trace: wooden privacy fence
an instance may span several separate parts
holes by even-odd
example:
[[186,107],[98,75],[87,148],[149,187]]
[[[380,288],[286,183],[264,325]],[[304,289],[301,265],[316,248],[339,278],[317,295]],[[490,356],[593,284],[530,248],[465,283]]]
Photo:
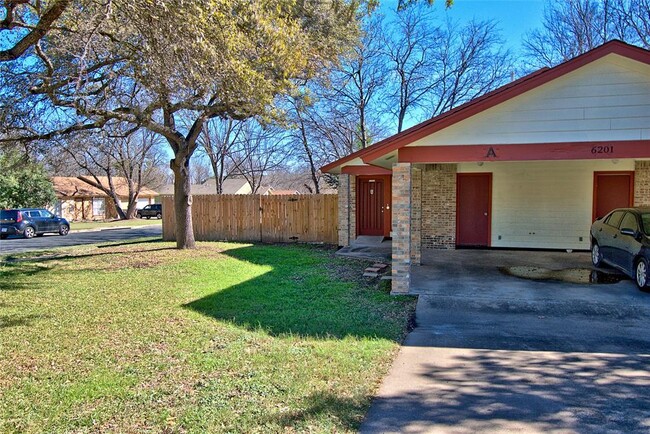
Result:
[[[215,240],[273,242],[321,242],[334,244],[338,242],[337,225],[338,195],[286,195],[272,196],[250,195],[193,195],[192,216],[195,239],[199,241]],[[175,241],[175,221],[173,196],[162,196],[163,214],[163,239],[167,241]]]

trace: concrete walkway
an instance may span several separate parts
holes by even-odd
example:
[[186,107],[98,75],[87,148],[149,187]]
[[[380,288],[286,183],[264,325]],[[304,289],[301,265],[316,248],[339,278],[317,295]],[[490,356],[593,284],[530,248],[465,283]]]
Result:
[[446,258],[425,258],[429,265],[417,270],[413,280],[418,283],[417,327],[407,338],[361,428],[361,433],[398,432],[414,433],[435,432],[463,433],[484,432],[650,432],[650,334],[648,328],[650,317],[650,294],[639,292],[630,280],[608,285],[594,285],[531,281],[501,274],[496,268],[505,263],[553,267],[589,265],[588,253],[563,253],[457,251],[448,253]]

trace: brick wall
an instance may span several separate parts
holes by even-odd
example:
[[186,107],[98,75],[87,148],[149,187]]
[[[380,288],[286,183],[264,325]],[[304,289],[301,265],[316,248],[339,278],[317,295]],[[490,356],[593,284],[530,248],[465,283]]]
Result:
[[634,194],[634,206],[650,206],[650,161],[635,161],[635,176],[634,181],[635,185]]
[[348,246],[356,237],[356,177],[352,175],[341,174],[339,177],[338,200],[338,244],[341,246]]
[[422,248],[455,249],[456,219],[456,180],[457,164],[428,164],[423,166],[422,175],[422,238]]
[[421,229],[422,217],[422,165],[412,166],[411,175],[411,257],[413,265],[421,265],[421,242],[422,233]]

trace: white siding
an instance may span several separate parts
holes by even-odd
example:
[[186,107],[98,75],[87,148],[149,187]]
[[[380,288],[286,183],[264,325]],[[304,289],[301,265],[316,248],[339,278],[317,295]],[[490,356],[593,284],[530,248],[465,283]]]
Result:
[[614,55],[609,55],[584,67],[422,139],[408,146],[529,143],[650,139],[650,66]]
[[486,163],[482,166],[472,163],[463,163],[458,165],[458,173],[477,172],[488,172],[493,173],[491,247],[582,249],[589,249],[589,231],[592,217],[593,197],[593,172],[598,171],[634,171],[634,160],[622,160],[615,164],[609,160],[596,161],[522,162],[504,162]]

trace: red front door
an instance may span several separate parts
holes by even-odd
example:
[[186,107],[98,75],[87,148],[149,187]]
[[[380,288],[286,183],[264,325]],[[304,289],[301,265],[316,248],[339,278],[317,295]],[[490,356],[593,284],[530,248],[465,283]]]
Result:
[[381,176],[369,177],[358,177],[357,186],[357,215],[358,235],[377,235],[388,236],[390,232],[390,177]]
[[594,193],[593,220],[604,216],[612,210],[616,208],[623,208],[633,206],[633,172],[594,172]]
[[457,246],[474,247],[486,247],[490,245],[491,205],[492,173],[463,173],[457,175],[457,235],[456,242]]

